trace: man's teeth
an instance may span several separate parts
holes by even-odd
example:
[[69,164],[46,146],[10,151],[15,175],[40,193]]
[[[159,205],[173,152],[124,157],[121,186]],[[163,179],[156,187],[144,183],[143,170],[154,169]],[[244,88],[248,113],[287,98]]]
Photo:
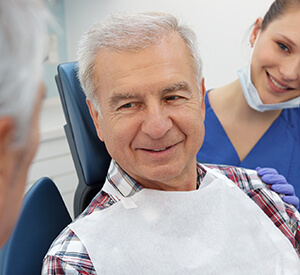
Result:
[[283,86],[276,82],[274,78],[270,75],[270,79],[274,85],[281,89],[288,89],[288,87]]
[[151,151],[158,152],[168,149],[167,148],[163,148],[161,149],[154,149]]

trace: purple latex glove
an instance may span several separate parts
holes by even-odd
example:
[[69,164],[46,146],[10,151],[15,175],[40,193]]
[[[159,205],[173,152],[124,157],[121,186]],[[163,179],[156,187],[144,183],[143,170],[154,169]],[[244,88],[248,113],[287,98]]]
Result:
[[281,198],[286,203],[294,205],[298,210],[299,208],[299,199],[295,194],[294,187],[286,181],[286,178],[278,173],[276,169],[270,168],[263,168],[257,167],[256,170],[264,183],[272,185],[271,186],[271,190],[279,194],[285,195]]

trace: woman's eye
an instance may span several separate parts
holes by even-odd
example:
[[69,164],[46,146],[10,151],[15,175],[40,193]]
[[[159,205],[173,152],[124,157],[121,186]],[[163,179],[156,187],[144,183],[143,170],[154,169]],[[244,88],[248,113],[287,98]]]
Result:
[[279,42],[278,44],[281,50],[288,52],[289,52],[289,48],[284,44]]

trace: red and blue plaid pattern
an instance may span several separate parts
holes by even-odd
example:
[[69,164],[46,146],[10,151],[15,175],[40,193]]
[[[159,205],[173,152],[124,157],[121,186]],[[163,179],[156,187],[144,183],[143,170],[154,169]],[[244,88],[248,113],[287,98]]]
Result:
[[[250,197],[264,212],[291,242],[298,253],[300,252],[300,215],[294,207],[283,202],[278,195],[270,191],[266,184],[262,183],[257,175],[256,171],[221,165],[205,165],[208,167],[225,175],[230,179]],[[67,227],[56,239],[53,243],[45,257],[42,274],[96,274],[94,267],[84,246],[72,230]],[[135,181],[118,166],[118,164],[112,161],[107,177],[108,181],[125,196],[130,196],[144,188]],[[119,199],[102,191],[100,191],[87,208],[77,219],[80,219],[94,212],[105,209],[116,203]],[[198,169],[200,180],[205,176],[206,171],[204,166],[198,164]]]

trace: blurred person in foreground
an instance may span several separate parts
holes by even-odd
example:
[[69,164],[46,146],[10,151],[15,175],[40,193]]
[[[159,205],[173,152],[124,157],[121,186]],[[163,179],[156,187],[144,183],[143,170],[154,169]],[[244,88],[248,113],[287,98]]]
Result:
[[45,50],[45,40],[47,28],[46,23],[48,14],[44,6],[40,1],[34,0],[0,0],[0,114],[0,247],[4,245],[11,233],[18,216],[22,203],[28,170],[36,152],[39,141],[39,114],[40,108],[45,91],[44,85],[42,79],[42,66]]

